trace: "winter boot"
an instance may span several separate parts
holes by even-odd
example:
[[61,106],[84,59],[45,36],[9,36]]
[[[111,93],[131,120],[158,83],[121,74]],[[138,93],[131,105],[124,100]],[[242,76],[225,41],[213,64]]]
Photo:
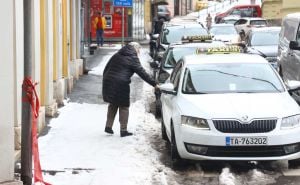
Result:
[[113,130],[111,129],[113,128],[105,127],[105,132],[110,134],[114,134]]
[[120,131],[120,135],[121,137],[132,136],[133,134],[133,133],[126,131]]

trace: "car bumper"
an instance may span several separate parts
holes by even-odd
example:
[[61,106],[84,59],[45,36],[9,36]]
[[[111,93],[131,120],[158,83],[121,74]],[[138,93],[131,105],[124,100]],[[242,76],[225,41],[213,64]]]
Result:
[[[196,160],[243,160],[247,161],[256,160],[289,160],[296,159],[300,158],[300,128],[295,129],[291,130],[281,130],[278,128],[268,133],[234,134],[226,133],[222,133],[216,130],[201,130],[186,126],[178,126],[175,130],[176,141],[179,154],[182,158]],[[268,137],[268,145],[262,146],[226,146],[226,137]],[[203,147],[205,152],[201,154],[193,152],[186,146],[191,145],[198,147]],[[285,149],[294,144],[298,148],[291,152],[287,153]]]

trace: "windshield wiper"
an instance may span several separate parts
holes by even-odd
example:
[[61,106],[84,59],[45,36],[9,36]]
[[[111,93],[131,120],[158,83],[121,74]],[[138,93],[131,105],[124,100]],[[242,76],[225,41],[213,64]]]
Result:
[[281,90],[280,90],[271,82],[270,81],[258,78],[245,76],[241,75],[233,74],[217,70],[197,70],[200,71],[212,71],[227,75],[238,77],[244,78],[251,79],[264,82],[269,83],[276,91],[281,92]]
[[195,92],[183,91],[184,94],[207,94],[209,93],[201,92]]

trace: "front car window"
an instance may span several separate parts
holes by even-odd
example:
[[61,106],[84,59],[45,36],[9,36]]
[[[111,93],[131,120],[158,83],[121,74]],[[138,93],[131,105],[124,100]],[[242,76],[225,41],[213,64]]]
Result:
[[241,10],[241,15],[240,13],[241,17],[252,17],[252,9],[250,8],[244,8],[242,9]]
[[176,65],[174,68],[173,72],[171,73],[170,82],[174,84],[174,81],[177,73],[182,66],[182,61],[183,63],[182,58]]
[[253,32],[250,43],[253,46],[259,46],[274,45],[278,45],[279,41],[279,30],[277,31],[259,32]]
[[219,93],[251,93],[282,92],[284,91],[284,87],[272,68],[269,64],[238,64],[234,63],[226,64],[221,64],[205,64],[189,67],[186,69],[182,88],[182,92],[186,94],[197,94],[206,93],[210,94]]
[[183,36],[193,36],[202,35],[206,35],[208,34],[207,30],[201,27],[185,27],[180,26],[176,27],[171,27],[164,31],[162,42],[164,44],[168,44],[173,43],[180,42]]
[[233,10],[230,14],[231,15],[239,15],[240,16],[241,15],[241,11],[238,9]]

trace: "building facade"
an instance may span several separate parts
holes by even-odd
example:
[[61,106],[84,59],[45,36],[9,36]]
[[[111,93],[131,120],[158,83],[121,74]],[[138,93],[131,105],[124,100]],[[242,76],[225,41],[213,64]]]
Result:
[[276,25],[280,25],[283,17],[290,13],[299,12],[300,10],[300,1],[298,0],[263,0],[262,5],[262,16],[267,19],[272,23]]
[[[32,56],[32,74],[31,78],[38,83],[37,88],[38,95],[41,103],[40,116],[38,120],[39,131],[45,126],[45,116],[55,116],[58,105],[62,104],[68,92],[71,92],[73,85],[82,73],[83,62],[80,55],[81,47],[81,26],[82,22],[81,15],[81,0],[32,0],[32,9],[33,13],[32,26],[33,33],[32,34],[33,49]],[[0,184],[5,182],[9,184],[19,184],[19,182],[14,182],[14,161],[20,157],[21,144],[22,100],[22,82],[24,78],[24,31],[23,0],[2,1],[0,14],[2,14],[0,21],[2,27],[0,36],[2,41],[0,57],[3,61],[0,73],[0,86],[1,90],[0,103]]]

